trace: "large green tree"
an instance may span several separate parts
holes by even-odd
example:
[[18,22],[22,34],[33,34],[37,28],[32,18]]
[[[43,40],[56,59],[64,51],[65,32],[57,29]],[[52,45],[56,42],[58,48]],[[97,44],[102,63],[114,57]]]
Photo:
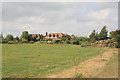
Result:
[[5,39],[7,40],[5,41],[13,41],[13,35],[9,34],[8,34]]
[[29,35],[28,31],[23,31],[22,35],[21,36],[21,40],[24,39],[28,41],[29,37]]
[[118,29],[119,30],[112,31],[110,32],[110,36],[113,40],[117,42],[117,47],[119,47],[120,49],[120,30]]
[[120,48],[120,35],[116,35],[115,40],[117,43],[117,47]]
[[96,42],[96,33],[94,29],[93,31],[89,36],[90,41],[94,42],[95,40]]
[[99,34],[99,38],[102,39],[106,39],[108,34],[108,32],[106,28],[106,26],[104,26]]
[[28,41],[33,41],[33,39],[32,35],[29,35],[28,37]]
[[120,35],[120,30],[114,30],[116,31],[111,31],[110,33],[110,37],[115,39],[116,35]]
[[17,35],[16,40],[19,41],[19,37]]
[[100,38],[100,37],[97,31],[96,34],[96,40],[99,40]]

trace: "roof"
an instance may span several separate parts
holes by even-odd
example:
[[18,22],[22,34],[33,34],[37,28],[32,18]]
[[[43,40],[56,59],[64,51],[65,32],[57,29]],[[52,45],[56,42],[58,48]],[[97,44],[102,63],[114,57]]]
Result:
[[64,34],[64,36],[70,36],[68,34]]
[[47,35],[61,35],[62,34],[63,36],[63,33],[50,33]]
[[33,36],[31,37],[36,37],[37,36],[36,40],[37,39],[40,39],[40,34],[29,34]]

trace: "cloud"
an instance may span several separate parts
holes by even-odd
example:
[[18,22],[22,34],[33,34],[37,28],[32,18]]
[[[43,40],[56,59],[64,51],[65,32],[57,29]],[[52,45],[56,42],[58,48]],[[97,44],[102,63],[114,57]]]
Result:
[[[37,24],[40,23],[38,24],[43,23],[45,22],[45,18],[43,18],[40,16],[31,16],[29,17],[22,17],[16,20],[16,22],[22,23],[26,22],[27,23],[32,23]],[[24,22],[24,20],[25,20],[25,21]]]
[[102,19],[104,20],[104,19],[108,18],[108,17],[110,14],[110,10],[108,9],[103,9],[105,10],[95,11],[97,12],[94,11],[90,13],[88,13],[87,17],[93,19],[100,19],[98,20]]
[[21,34],[24,30],[28,30],[30,34],[31,33],[41,33],[45,34],[45,32],[61,32],[70,34],[74,34],[77,36],[88,36],[94,29],[98,31],[105,25],[106,25],[109,31],[111,31],[117,29],[117,20],[118,14],[117,7],[117,3],[92,3],[94,2],[87,3],[81,2],[75,3],[67,3],[47,2],[23,2],[19,3],[19,2],[14,3],[10,2],[11,3],[3,3],[3,8],[2,6],[3,11],[2,14],[3,28],[3,32],[5,36],[8,34],[12,34],[15,36],[20,36]]
[[32,25],[28,24],[24,24],[26,25],[21,25],[20,28],[21,31],[25,31],[23,30],[31,32],[32,31],[31,27],[32,29]]

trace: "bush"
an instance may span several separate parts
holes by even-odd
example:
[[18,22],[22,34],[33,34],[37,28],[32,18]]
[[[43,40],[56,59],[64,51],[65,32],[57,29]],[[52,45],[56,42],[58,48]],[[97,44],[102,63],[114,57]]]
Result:
[[105,46],[108,47],[118,47],[118,46],[114,39],[109,39],[105,41],[107,42],[106,43]]
[[23,43],[27,43],[28,41],[24,38],[21,39]]
[[78,41],[73,41],[72,44],[80,45],[79,44],[81,43]]
[[9,44],[13,44],[13,41],[8,41],[7,43]]
[[39,41],[39,43],[43,43],[45,41]]
[[60,43],[64,44],[66,42],[64,41],[60,41]]
[[114,42],[114,40],[112,39],[108,39],[107,41],[106,39],[106,44],[108,44]]
[[116,43],[117,41],[117,45],[118,47],[116,48],[120,48],[120,35],[117,35],[115,38]]
[[72,43],[70,41],[66,41],[67,45],[68,44]]
[[47,43],[46,41],[39,41],[40,44]]
[[47,39],[47,41],[52,41],[54,39]]
[[60,43],[61,40],[54,40],[54,43]]
[[91,46],[91,43],[89,42],[83,42],[81,45],[81,47],[84,47]]
[[27,43],[27,41],[22,41],[23,43]]
[[28,42],[32,44],[35,42],[33,41]]
[[51,41],[47,41],[48,44],[53,44],[53,42]]

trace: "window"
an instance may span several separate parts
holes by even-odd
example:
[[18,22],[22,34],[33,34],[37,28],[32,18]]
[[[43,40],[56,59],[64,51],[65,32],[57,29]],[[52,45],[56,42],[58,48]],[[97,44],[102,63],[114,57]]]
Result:
[[57,37],[60,37],[58,35],[57,33]]
[[55,37],[55,34],[53,34],[53,37]]
[[51,37],[51,34],[48,36]]

